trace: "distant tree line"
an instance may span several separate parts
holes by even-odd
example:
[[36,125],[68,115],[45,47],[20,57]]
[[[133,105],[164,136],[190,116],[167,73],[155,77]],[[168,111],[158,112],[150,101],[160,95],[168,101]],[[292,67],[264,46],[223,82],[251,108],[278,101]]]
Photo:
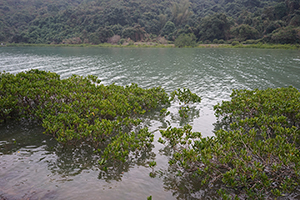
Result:
[[66,0],[37,0],[33,1],[27,0],[5,0],[0,3],[0,42],[20,43],[75,44],[85,43],[98,44],[108,42],[114,44],[121,44],[126,41],[158,42],[163,43],[189,37],[193,44],[197,42],[204,43],[222,43],[230,41],[246,41],[250,43],[264,42],[271,43],[300,43],[300,0],[294,0],[189,0],[157,0],[153,1],[147,0],[94,0]]

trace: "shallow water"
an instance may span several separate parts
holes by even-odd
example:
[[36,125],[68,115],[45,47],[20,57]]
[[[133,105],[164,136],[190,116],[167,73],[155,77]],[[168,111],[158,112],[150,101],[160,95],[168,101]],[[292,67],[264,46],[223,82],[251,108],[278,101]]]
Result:
[[[0,48],[0,71],[15,73],[31,69],[39,69],[58,73],[63,78],[76,74],[85,76],[91,74],[99,77],[104,85],[114,83],[121,85],[135,83],[144,88],[161,86],[168,92],[184,87],[188,88],[202,97],[202,103],[196,106],[192,117],[185,121],[181,121],[177,115],[170,119],[172,125],[177,126],[188,123],[194,126],[193,131],[199,131],[205,136],[212,136],[216,119],[213,114],[213,106],[223,100],[229,100],[232,89],[260,89],[293,86],[300,90],[300,52],[291,50],[233,49],[162,49],[100,48],[85,48],[19,47],[17,48]],[[198,185],[188,180],[183,183],[169,174],[154,178],[148,177],[151,170],[146,163],[150,160],[156,159],[157,165],[156,170],[167,171],[168,155],[163,145],[156,142],[160,135],[158,129],[165,126],[153,112],[146,121],[155,135],[154,146],[142,156],[129,162],[119,165],[104,174],[97,166],[97,157],[89,149],[84,147],[77,149],[60,145],[50,137],[42,134],[43,128],[30,124],[13,122],[0,126],[0,197],[11,199],[133,199],[145,199],[151,195],[155,199],[202,199],[213,198],[214,194],[204,189],[197,192],[190,191]],[[174,111],[178,108],[174,104],[169,110]]]

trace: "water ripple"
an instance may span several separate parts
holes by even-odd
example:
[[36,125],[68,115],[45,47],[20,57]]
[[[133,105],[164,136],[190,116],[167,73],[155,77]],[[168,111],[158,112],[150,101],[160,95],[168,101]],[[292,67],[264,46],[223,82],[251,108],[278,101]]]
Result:
[[283,87],[291,85],[299,89],[300,87],[300,74],[299,55],[298,51],[274,50],[246,49],[137,49],[73,48],[0,48],[0,61],[1,71],[4,70],[8,72],[15,73],[31,69],[37,69],[56,72],[63,78],[76,74],[85,76],[89,74],[97,76],[101,79],[103,84],[108,84],[115,83],[119,85],[125,85],[137,82],[139,86],[146,88],[157,86],[162,86],[168,93],[178,88],[187,87],[202,97],[202,105],[212,112],[208,115],[213,115],[212,110],[213,105],[224,100],[228,100],[232,89],[251,89],[258,88],[263,89],[269,87]]

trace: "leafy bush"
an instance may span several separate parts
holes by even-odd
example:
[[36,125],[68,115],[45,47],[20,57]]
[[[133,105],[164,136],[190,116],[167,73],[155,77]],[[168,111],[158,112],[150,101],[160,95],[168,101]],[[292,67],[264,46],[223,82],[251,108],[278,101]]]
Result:
[[218,44],[218,39],[214,39],[212,43],[214,44]]
[[183,90],[180,89],[173,91],[170,96],[170,100],[173,101],[179,101],[180,106],[182,104],[184,105],[180,107],[179,112],[180,117],[184,118],[188,118],[188,116],[190,109],[189,104],[192,103],[201,102],[201,98],[195,94],[190,91],[189,89],[185,88],[181,89]]
[[240,44],[239,41],[234,41],[230,44],[233,46],[239,45]]
[[121,40],[117,43],[120,45],[122,45],[125,41],[125,39],[119,39]]
[[[88,143],[95,147],[108,140],[113,143],[123,137],[123,143],[146,145],[153,136],[146,129],[139,132],[129,132],[131,128],[140,124],[141,120],[136,117],[160,105],[165,105],[169,103],[169,98],[165,91],[159,87],[148,89],[143,89],[134,84],[124,87],[115,85],[103,86],[97,78],[93,76],[83,77],[74,75],[67,79],[60,80],[60,76],[54,73],[35,70],[23,72],[14,75],[5,72],[0,74],[0,106],[0,117],[1,123],[9,118],[15,119],[26,118],[34,120],[42,124],[45,129],[45,133],[52,135],[58,141],[64,143],[72,143],[74,144],[84,142]],[[124,153],[129,150],[124,148],[119,150]]]
[[218,44],[224,44],[226,42],[222,39],[221,38],[218,42]]
[[191,33],[192,34],[182,34],[180,35],[176,38],[174,43],[176,47],[195,47],[196,45],[196,39],[195,35]]
[[94,76],[90,75],[86,77],[74,75],[66,79],[60,79],[59,74],[36,70],[31,70],[26,72],[22,72],[15,75],[4,72],[0,73],[0,124],[9,119],[20,119],[24,118],[35,121],[41,124],[45,129],[45,133],[53,136],[58,142],[70,144],[80,144],[84,143],[89,145],[96,149],[96,152],[101,152],[102,156],[101,165],[105,164],[107,159],[113,159],[125,161],[131,151],[138,149],[148,148],[153,140],[153,134],[148,131],[147,127],[140,127],[141,120],[140,117],[146,112],[162,106],[168,106],[172,100],[178,99],[179,101],[184,103],[199,102],[201,99],[187,89],[177,91],[173,93],[171,99],[162,88],[158,87],[147,89],[143,89],[134,84],[127,86],[118,86],[114,84],[105,86]]
[[218,122],[220,129],[216,131],[214,137],[210,137],[202,138],[200,133],[191,131],[192,127],[187,125],[182,128],[174,128],[170,127],[165,130],[160,130],[164,141],[161,137],[158,142],[165,143],[168,141],[173,153],[169,163],[179,171],[179,176],[192,175],[204,185],[208,184],[210,188],[218,187],[220,196],[225,199],[238,198],[256,199],[273,198],[291,193],[297,187],[299,187],[300,175],[300,153],[299,149],[300,123],[300,92],[292,87],[284,88],[261,90],[234,90],[231,96],[231,101],[225,101],[213,107],[220,121]]

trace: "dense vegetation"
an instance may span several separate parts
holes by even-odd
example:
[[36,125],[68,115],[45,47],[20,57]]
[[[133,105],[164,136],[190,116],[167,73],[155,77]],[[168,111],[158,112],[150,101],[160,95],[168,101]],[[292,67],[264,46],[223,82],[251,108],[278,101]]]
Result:
[[[219,195],[224,199],[237,198],[261,199],[289,195],[299,187],[300,169],[300,92],[293,87],[285,88],[258,90],[234,90],[230,100],[214,106],[215,114],[219,119],[214,137],[201,137],[201,133],[193,132],[190,124],[180,128],[170,127],[160,131],[161,137],[158,141],[166,145],[170,156],[169,165],[183,183],[187,180],[193,180],[202,185],[208,185],[208,190],[218,190]],[[142,123],[144,113],[151,110],[161,109],[160,114],[162,118],[170,114],[167,108],[174,101],[178,101],[180,105],[179,114],[182,118],[188,118],[190,114],[190,105],[196,102],[200,102],[201,98],[186,88],[176,90],[168,96],[161,87],[143,89],[134,84],[124,87],[113,84],[105,86],[94,76],[83,77],[74,75],[66,79],[62,79],[55,73],[35,70],[15,74],[0,72],[0,123],[10,120],[26,119],[43,125],[46,134],[52,135],[59,142],[63,144],[80,145],[87,145],[101,158],[97,161],[101,169],[105,171],[115,169],[107,167],[113,162],[126,162],[134,155],[144,152],[149,152],[149,148],[152,144],[154,137]],[[154,169],[156,161],[150,161],[149,165],[153,170],[149,176],[156,176]],[[191,189],[196,193],[198,189]]]
[[97,152],[102,153],[103,159],[99,162],[102,164],[109,159],[125,161],[131,150],[134,150],[149,146],[153,140],[153,134],[148,131],[147,127],[142,127],[140,117],[146,112],[162,106],[168,106],[171,101],[178,99],[182,102],[199,102],[200,98],[196,96],[187,89],[175,91],[169,97],[161,87],[147,89],[143,89],[134,84],[124,87],[113,84],[104,87],[96,77],[92,76],[83,77],[74,75],[67,79],[60,79],[59,74],[36,70],[31,70],[27,72],[22,72],[15,75],[4,72],[0,73],[0,123],[7,121],[9,119],[25,119],[40,123],[45,129],[45,133],[51,135],[59,142],[66,144],[79,144],[84,143],[93,147]]
[[216,187],[223,199],[239,198],[254,199],[273,199],[276,197],[285,196],[294,192],[299,187],[300,169],[300,153],[299,149],[300,123],[300,92],[294,87],[285,88],[247,91],[249,90],[234,90],[231,96],[231,101],[226,101],[215,106],[215,114],[220,120],[218,124],[219,128],[215,133],[215,137],[207,137],[203,138],[200,133],[191,131],[191,126],[187,125],[182,128],[174,128],[170,127],[166,130],[161,130],[162,137],[159,141],[162,143],[166,143],[172,148],[172,157],[168,163],[177,170],[177,175],[185,179],[186,176],[191,176],[203,185],[207,185],[214,190]]
[[86,43],[97,44],[106,42],[114,44],[121,44],[125,42],[136,41],[164,43],[171,41],[181,40],[190,35],[193,47],[194,42],[211,43],[223,43],[229,41],[246,41],[250,43],[266,42],[271,43],[299,43],[300,39],[300,0],[196,0],[157,0],[153,1],[129,0],[98,0],[94,1],[88,0],[56,0],[52,1],[46,0],[2,0],[0,4],[0,42],[44,44],[77,44]]

